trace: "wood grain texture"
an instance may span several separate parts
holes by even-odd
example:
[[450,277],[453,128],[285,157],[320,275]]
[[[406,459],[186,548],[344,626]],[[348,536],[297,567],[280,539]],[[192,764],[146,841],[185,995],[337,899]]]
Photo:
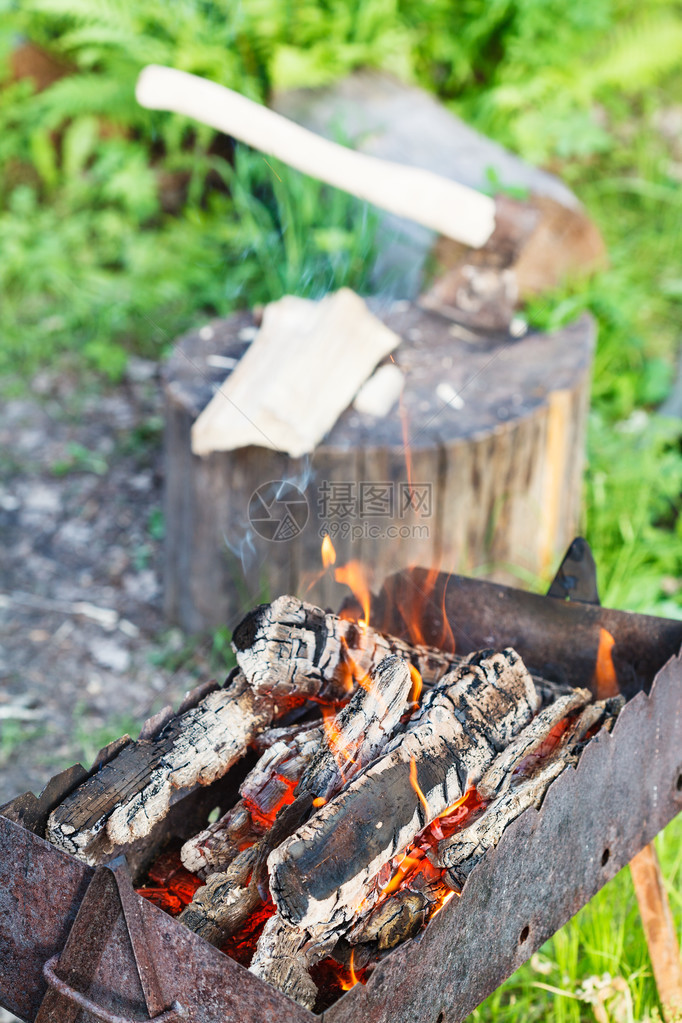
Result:
[[80,786],[52,812],[48,823],[47,837],[56,845],[88,863],[96,864],[110,858],[113,852],[150,833],[155,824],[164,818],[173,802],[198,786],[205,786],[223,776],[244,753],[253,737],[271,722],[276,713],[274,701],[254,695],[242,676],[238,675],[229,686],[210,693],[194,708],[172,719],[156,738],[129,744],[99,772]]
[[[374,880],[384,864],[409,843],[423,827],[459,799],[469,787],[476,784],[497,753],[530,721],[540,702],[529,674],[513,650],[477,657],[445,677],[437,688],[428,693],[407,731],[390,742],[381,757],[371,763],[309,821],[269,856],[270,889],[282,918],[318,937],[330,932],[351,921],[361,903],[371,904]],[[413,763],[416,767],[416,791],[411,781]]]
[[674,1023],[682,1017],[682,965],[676,929],[655,846],[651,842],[640,851],[630,863],[630,870],[639,908],[657,988],[666,1023]]
[[[164,592],[166,615],[192,631],[234,623],[261,598],[264,582],[269,596],[310,591],[311,602],[337,608],[349,591],[328,572],[320,576],[321,532],[332,530],[338,565],[357,558],[373,568],[377,587],[386,575],[410,564],[434,565],[468,574],[482,570],[500,582],[516,582],[509,565],[538,576],[561,556],[575,534],[580,512],[580,487],[594,330],[589,317],[551,334],[528,333],[523,339],[468,331],[410,303],[369,301],[370,309],[402,339],[393,357],[406,382],[400,403],[382,417],[346,408],[307,462],[258,446],[199,458],[191,453],[190,426],[225,379],[225,370],[213,366],[215,355],[239,360],[248,348],[256,320],[246,312],[218,321],[180,338],[164,372],[167,468],[165,502],[167,559]],[[276,480],[292,482],[306,497],[309,515],[299,534],[283,543],[264,538],[249,520],[250,501],[256,489]],[[404,428],[411,444],[412,478],[429,497],[419,509],[409,502]],[[378,486],[388,497],[380,517],[369,514],[367,487]],[[345,493],[351,502],[342,516],[337,498]],[[566,395],[553,403],[555,390]]]
[[193,454],[205,456],[218,451],[230,451],[252,445],[284,451],[294,459],[312,452],[353,399],[379,362],[398,345],[400,338],[369,311],[363,299],[346,287],[317,301],[287,295],[265,307],[260,330],[245,354],[194,423],[191,434]]

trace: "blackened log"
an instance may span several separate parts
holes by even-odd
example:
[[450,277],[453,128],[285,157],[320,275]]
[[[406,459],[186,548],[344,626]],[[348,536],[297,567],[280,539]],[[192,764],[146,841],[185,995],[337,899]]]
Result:
[[[509,649],[502,653],[478,658],[478,663],[469,663],[447,675],[438,688],[429,692],[408,731],[392,740],[383,755],[367,767],[311,819],[268,857],[271,893],[283,919],[317,936],[332,932],[351,920],[362,903],[371,904],[374,881],[381,868],[425,827],[477,783],[497,753],[530,721],[540,702],[532,680],[515,651]],[[475,722],[467,718],[475,708],[479,713]]]
[[383,659],[372,672],[365,686],[359,688],[349,702],[325,728],[325,742],[321,744],[302,777],[298,792],[311,792],[315,798],[329,799],[351,778],[377,757],[392,737],[407,709],[407,702],[412,686],[412,680],[407,662],[400,657],[392,655]]
[[[204,877],[211,873],[224,870],[249,838],[258,842],[268,826],[253,820],[249,807],[258,809],[264,818],[276,812],[293,788],[299,796],[306,792],[327,799],[337,792],[347,780],[377,756],[396,730],[405,711],[412,682],[406,662],[396,656],[384,660],[371,675],[365,688],[360,687],[347,705],[323,726],[270,730],[274,736],[283,735],[268,746],[239,789],[243,799],[220,820],[186,842],[181,853],[186,868]],[[283,832],[280,841],[289,836]]]
[[438,852],[438,864],[448,868],[444,879],[455,891],[460,891],[470,873],[488,850],[496,845],[507,826],[529,807],[539,806],[549,785],[566,767],[575,762],[575,758],[565,752],[551,760],[538,772],[494,800],[480,817],[455,835],[440,842]]
[[620,705],[615,699],[606,706],[607,701],[601,701],[587,706],[562,736],[559,745],[538,764],[536,769],[521,775],[508,787],[504,786],[498,796],[488,805],[483,813],[460,831],[439,843],[434,863],[447,869],[443,879],[455,890],[460,891],[472,870],[491,848],[495,847],[507,827],[528,808],[540,806],[549,786],[566,768],[576,764],[587,734],[600,724],[609,729],[613,726]]
[[240,929],[260,904],[261,900],[257,889],[251,878],[253,866],[257,855],[257,845],[243,851],[235,858],[226,871],[212,874],[208,877],[205,885],[197,890],[191,902],[179,916],[180,921],[211,944],[219,946],[225,939]]
[[[187,868],[207,878],[207,885],[199,891],[186,922],[213,943],[220,943],[242,922],[238,907],[258,904],[257,889],[264,877],[267,855],[297,828],[310,813],[311,801],[303,802],[305,793],[333,794],[345,783],[347,776],[357,772],[377,755],[393,734],[404,712],[411,684],[410,670],[401,658],[391,657],[385,659],[372,674],[367,689],[361,689],[324,729],[307,729],[269,747],[241,786],[242,800],[224,818],[184,844],[181,857]],[[254,840],[252,879],[248,895],[212,873],[229,867],[249,833],[249,821]],[[275,812],[283,797],[299,779],[297,801],[277,817],[272,828],[255,826],[249,807],[258,806],[262,813]]]
[[251,612],[234,631],[233,644],[239,665],[256,693],[282,698],[294,695],[319,697],[324,700],[337,700],[347,698],[355,682],[367,675],[386,655],[395,654],[414,664],[427,684],[439,678],[452,666],[453,656],[428,647],[413,646],[397,638],[383,635],[370,627],[343,619],[291,596],[281,596],[271,604],[263,604]]
[[308,971],[331,951],[337,940],[337,936],[332,936],[322,943],[311,944],[310,935],[283,920],[279,914],[275,914],[267,922],[259,940],[249,971],[277,988],[304,1007],[312,1010],[317,996],[317,988]]
[[348,941],[352,944],[374,943],[379,951],[391,949],[420,932],[437,903],[436,892],[427,888],[420,890],[413,890],[406,888],[391,895],[374,908],[348,935]]
[[172,804],[199,785],[207,785],[224,775],[243,754],[254,737],[269,724],[278,712],[276,704],[271,700],[253,693],[242,674],[238,674],[229,686],[210,693],[194,708],[173,718],[154,740],[139,740],[128,745],[100,771],[82,784],[53,811],[48,822],[47,837],[56,845],[90,864],[102,863],[115,850],[149,834],[155,824],[165,816]]
[[249,811],[243,800],[239,800],[221,819],[211,824],[205,829],[185,842],[181,849],[181,858],[185,868],[203,878],[207,878],[211,874],[226,870],[245,845],[255,845],[262,835],[262,829],[257,829]]
[[477,786],[478,793],[484,799],[489,800],[500,794],[508,788],[512,780],[514,769],[546,742],[553,728],[570,714],[583,707],[592,700],[592,693],[586,689],[575,689],[571,694],[561,697],[542,711],[522,730],[496,758],[483,776]]

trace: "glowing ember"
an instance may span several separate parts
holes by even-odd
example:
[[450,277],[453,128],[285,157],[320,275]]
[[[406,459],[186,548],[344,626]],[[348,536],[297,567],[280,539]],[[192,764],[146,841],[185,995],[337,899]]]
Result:
[[275,912],[275,905],[270,898],[267,903],[262,904],[250,916],[242,928],[229,938],[221,948],[221,951],[246,968],[250,966],[259,939],[267,921]]
[[598,699],[608,699],[619,694],[619,686],[612,656],[612,650],[615,643],[614,637],[604,628],[600,627],[599,641],[594,676],[594,682]]
[[318,999],[314,1008],[315,1013],[320,1013],[331,1006],[345,992],[349,990],[358,983],[365,984],[367,980],[367,971],[363,969],[355,969],[352,962],[348,969],[332,958],[326,958],[314,966],[310,972],[312,978],[319,990]]
[[369,624],[370,614],[370,587],[366,567],[358,560],[353,560],[335,569],[335,578],[337,582],[348,586],[362,609],[363,616],[360,624]]
[[324,537],[322,542],[321,551],[322,562],[325,570],[336,563],[336,552],[330,537],[327,533]]
[[192,900],[196,891],[206,883],[187,870],[183,865],[178,851],[162,853],[150,868],[145,885],[135,890],[142,896],[172,916],[177,916]]
[[266,830],[271,828],[278,813],[281,808],[294,802],[294,792],[298,784],[298,778],[292,779],[278,772],[275,776],[284,786],[284,790],[278,802],[266,811],[251,798],[244,797],[244,805],[251,815],[253,822]]

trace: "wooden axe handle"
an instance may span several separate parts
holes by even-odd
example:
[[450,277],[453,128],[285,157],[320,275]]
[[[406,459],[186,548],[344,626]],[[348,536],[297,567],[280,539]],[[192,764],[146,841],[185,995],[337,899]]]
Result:
[[185,72],[157,65],[148,65],[140,74],[136,89],[137,100],[144,107],[175,112],[202,122],[284,162],[302,172],[325,182],[401,217],[405,217],[469,246],[480,247],[488,240],[495,226],[495,203],[491,197],[426,170],[395,163],[360,153],[315,134],[271,110],[221,85]]

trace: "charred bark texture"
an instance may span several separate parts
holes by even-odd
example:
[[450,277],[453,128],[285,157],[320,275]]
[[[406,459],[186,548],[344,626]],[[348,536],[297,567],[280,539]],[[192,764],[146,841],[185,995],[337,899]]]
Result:
[[561,697],[538,714],[510,743],[507,747],[493,762],[477,786],[477,791],[482,798],[489,800],[505,791],[511,783],[514,769],[526,758],[538,750],[548,739],[553,728],[558,725],[570,714],[582,708],[591,701],[592,695],[588,689],[576,689],[569,695]]
[[243,754],[256,734],[269,725],[278,710],[272,700],[253,693],[240,673],[229,686],[210,693],[194,708],[173,718],[156,738],[129,744],[99,772],[82,784],[53,811],[48,821],[47,836],[54,844],[90,864],[102,863],[115,850],[149,834],[154,825],[165,816],[173,802],[199,785],[207,785],[224,775]]
[[309,973],[310,968],[325,955],[335,943],[335,938],[321,946],[311,947],[307,934],[283,920],[277,913],[267,921],[259,942],[249,971],[278,988],[295,1001],[309,1009],[313,1008],[317,994],[317,988]]
[[250,612],[234,632],[233,641],[238,663],[256,693],[272,695],[276,699],[294,696],[313,696],[328,700],[346,699],[353,688],[353,684],[363,678],[387,656],[394,654],[412,663],[419,671],[426,683],[436,681],[452,666],[453,656],[429,647],[413,646],[397,638],[383,635],[370,627],[341,618],[291,596],[282,596],[270,604],[262,605]]
[[251,881],[252,870],[257,854],[257,845],[240,852],[225,872],[215,873],[208,878],[206,885],[197,890],[191,903],[184,909],[179,918],[189,929],[200,935],[211,944],[218,945],[245,924],[251,914],[260,904],[260,896],[256,887]]
[[[411,685],[410,673],[406,663],[398,657],[388,657],[373,672],[366,690],[361,688],[325,728],[303,729],[286,742],[279,740],[268,748],[241,786],[242,799],[224,818],[185,844],[182,851],[183,865],[208,879],[206,886],[198,891],[184,918],[185,923],[213,943],[219,943],[241,925],[240,906],[260,901],[257,893],[267,854],[300,825],[302,813],[308,815],[311,803],[302,804],[303,794],[334,794],[345,783],[347,776],[357,772],[377,755],[392,736],[404,712]],[[252,836],[254,842],[250,864],[252,880],[248,893],[231,881],[226,884],[222,871],[237,863],[239,847]],[[290,828],[279,826],[287,820],[287,813],[279,815],[270,831],[265,822],[267,814],[275,814],[283,799],[297,783],[298,794]],[[260,811],[261,819],[254,819],[254,807]]]
[[511,784],[502,785],[498,795],[474,821],[452,836],[439,843],[436,864],[448,868],[443,878],[454,890],[461,891],[468,876],[488,851],[496,846],[506,828],[528,808],[540,806],[549,786],[567,767],[575,765],[588,733],[601,724],[610,730],[622,703],[614,699],[588,705],[569,726],[555,749],[533,768],[532,763],[514,780],[510,774],[528,755],[528,751],[506,765]]
[[502,654],[483,653],[444,678],[439,687],[428,694],[407,732],[393,739],[382,756],[370,764],[308,822],[270,855],[269,862],[271,892],[282,918],[317,936],[332,932],[350,921],[363,901],[372,899],[373,882],[381,868],[429,823],[477,783],[498,752],[530,721],[540,702],[532,680],[517,654],[510,648]]
[[388,656],[375,668],[365,686],[358,689],[347,705],[336,716],[334,720],[325,730],[325,738],[302,776],[298,791],[311,793],[318,798],[330,799],[351,778],[376,758],[392,737],[407,709],[407,701],[413,684],[407,662],[398,656]]

